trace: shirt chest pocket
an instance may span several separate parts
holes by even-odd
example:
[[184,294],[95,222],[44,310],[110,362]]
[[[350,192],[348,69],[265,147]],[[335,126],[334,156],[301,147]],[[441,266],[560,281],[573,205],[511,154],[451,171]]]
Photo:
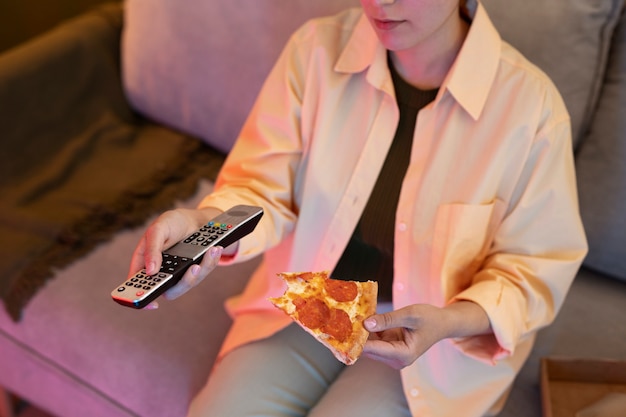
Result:
[[433,240],[431,272],[433,278],[439,277],[442,286],[441,290],[445,301],[471,285],[472,278],[479,269],[488,254],[498,227],[501,221],[506,207],[504,201],[496,200],[487,204],[444,204],[439,207],[436,214]]

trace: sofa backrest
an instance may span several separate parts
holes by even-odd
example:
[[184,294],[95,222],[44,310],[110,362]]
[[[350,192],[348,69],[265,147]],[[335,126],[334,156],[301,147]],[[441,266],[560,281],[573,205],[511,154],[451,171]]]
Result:
[[[122,47],[123,80],[127,96],[135,108],[145,115],[197,137],[221,151],[227,152],[231,147],[262,83],[290,34],[307,19],[358,5],[358,0],[168,0],[126,0],[126,16]],[[580,149],[578,174],[583,218],[590,237],[590,255],[586,265],[626,280],[626,256],[622,256],[626,225],[622,213],[626,212],[626,168],[626,138],[620,137],[626,129],[621,123],[624,112],[614,113],[606,101],[601,101],[609,55],[618,63],[613,63],[613,102],[621,100],[614,90],[625,91],[618,78],[625,72],[618,67],[622,48],[611,50],[616,27],[624,6],[624,0],[482,0],[503,38],[516,47],[550,76],[561,92],[572,118],[574,148]],[[596,118],[596,109],[600,102],[602,111],[618,118],[606,121],[606,115]],[[601,182],[606,188],[596,187]]]
[[[137,109],[148,116],[197,136],[222,151],[229,150],[257,94],[261,84],[290,34],[309,18],[333,13],[359,4],[359,0],[176,0],[127,0],[122,62],[125,87],[130,100]],[[550,75],[561,92],[572,117],[573,133],[576,146],[582,140],[596,104],[603,77],[609,45],[624,0],[551,0],[483,0],[494,22],[505,38]]]
[[602,89],[594,116],[583,142],[577,154],[576,161],[580,208],[589,243],[589,253],[585,261],[587,267],[626,282],[626,14],[622,13],[621,19],[612,38],[612,42]]
[[611,39],[623,5],[623,0],[602,0],[596,1],[578,0],[482,0],[501,35],[550,76],[563,96],[572,120],[572,132],[575,148],[583,140],[594,112],[603,80]]
[[311,17],[333,14],[348,7],[359,5],[358,0],[152,0],[126,0],[126,28],[123,34],[122,54],[123,76],[128,97],[135,107],[147,116],[196,136],[222,151],[229,151],[263,82],[291,33]]

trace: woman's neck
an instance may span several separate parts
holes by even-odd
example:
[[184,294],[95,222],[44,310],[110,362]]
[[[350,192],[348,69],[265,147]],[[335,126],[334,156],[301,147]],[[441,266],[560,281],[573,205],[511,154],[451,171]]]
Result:
[[391,59],[398,74],[411,85],[423,90],[435,89],[440,87],[453,64],[462,46],[469,29],[469,24],[465,19],[459,18],[450,23],[454,30],[440,30],[441,36],[437,36],[410,49],[391,51]]

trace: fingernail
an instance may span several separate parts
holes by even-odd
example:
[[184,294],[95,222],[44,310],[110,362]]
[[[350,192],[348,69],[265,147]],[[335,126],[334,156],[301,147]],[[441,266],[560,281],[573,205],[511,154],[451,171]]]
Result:
[[156,263],[154,262],[149,262],[147,266],[146,267],[146,273],[152,275],[150,274],[154,274],[156,269]]
[[218,259],[221,257],[222,251],[223,250],[222,247],[218,246],[213,246],[215,247],[210,248],[210,256],[214,259]]
[[200,270],[201,269],[199,265],[195,264],[190,268],[192,275],[197,276],[199,274]]
[[364,322],[364,326],[365,326],[367,330],[373,330],[376,328],[377,324],[376,320],[373,318],[367,318]]

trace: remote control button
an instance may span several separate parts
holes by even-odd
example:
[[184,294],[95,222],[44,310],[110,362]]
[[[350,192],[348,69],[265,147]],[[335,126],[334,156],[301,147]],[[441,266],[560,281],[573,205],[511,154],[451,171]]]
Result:
[[125,291],[126,288],[124,287],[120,287],[116,290],[119,292],[121,292]]
[[146,293],[143,291],[138,291],[134,294],[139,297],[140,296],[144,295]]

